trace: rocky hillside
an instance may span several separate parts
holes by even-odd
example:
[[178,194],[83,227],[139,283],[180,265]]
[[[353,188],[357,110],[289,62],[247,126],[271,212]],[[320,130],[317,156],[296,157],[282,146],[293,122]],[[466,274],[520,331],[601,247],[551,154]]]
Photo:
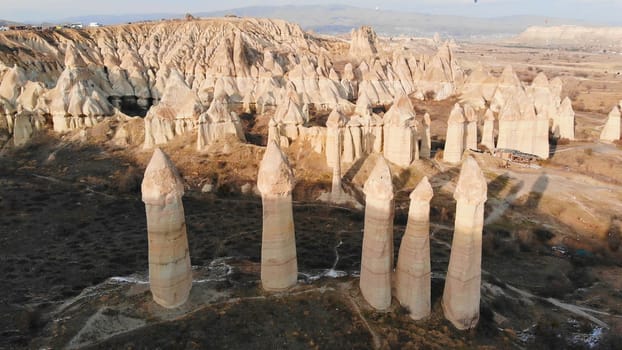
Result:
[[622,27],[594,27],[572,26],[553,26],[549,27],[533,26],[527,29],[511,42],[521,45],[537,47],[551,47],[573,49],[596,51],[606,50],[619,52],[622,51]]

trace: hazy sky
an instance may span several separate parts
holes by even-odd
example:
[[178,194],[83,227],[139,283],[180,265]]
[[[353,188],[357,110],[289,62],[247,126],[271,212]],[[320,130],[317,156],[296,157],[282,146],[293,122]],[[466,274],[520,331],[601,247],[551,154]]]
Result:
[[258,0],[250,1],[228,0],[224,1],[202,0],[109,0],[102,1],[83,0],[0,0],[0,19],[23,21],[38,21],[60,19],[72,16],[102,14],[117,15],[139,13],[178,13],[215,11],[239,7],[254,6],[318,4],[338,4],[395,10],[404,10],[436,14],[446,14],[485,17],[520,15],[538,15],[542,16],[581,19],[606,24],[622,25],[622,0],[478,0],[476,5],[473,0],[410,0],[404,1],[382,0],[349,0],[345,1],[329,0],[303,0],[299,1],[283,0]]

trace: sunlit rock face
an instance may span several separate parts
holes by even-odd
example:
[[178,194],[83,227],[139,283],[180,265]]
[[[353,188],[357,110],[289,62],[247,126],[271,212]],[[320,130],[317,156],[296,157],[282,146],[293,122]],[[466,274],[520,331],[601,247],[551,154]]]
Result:
[[184,193],[184,186],[177,170],[165,153],[156,148],[145,172],[142,184],[142,199],[146,207],[148,239],[149,243],[149,282],[154,301],[165,308],[174,308],[183,304],[187,301],[192,284],[192,275],[186,227],[182,197]]
[[460,163],[464,149],[465,119],[463,109],[459,104],[455,104],[448,119],[447,126],[447,130],[444,153],[443,154],[443,161],[450,163]]
[[614,106],[614,107],[609,114],[606,122],[601,132],[600,136],[600,140],[610,142],[612,142],[620,139],[621,131],[621,110],[619,106]]
[[408,167],[414,160],[419,158],[419,152],[417,140],[417,132],[415,128],[415,112],[408,96],[402,95],[394,103],[387,113],[383,116],[383,128],[384,132],[383,139],[384,143],[383,145],[384,157],[388,160],[402,167]]
[[198,125],[197,150],[201,151],[205,150],[208,146],[220,140],[235,139],[242,141],[246,140],[240,120],[236,113],[230,111],[228,102],[224,94],[216,98],[212,102],[209,109],[204,113],[199,116]]
[[367,26],[363,26],[356,30],[352,30],[351,35],[351,41],[349,53],[350,56],[359,58],[363,57],[367,57],[375,55],[378,51],[376,47],[377,36],[375,32],[371,27]]
[[366,197],[365,218],[361,264],[360,287],[363,297],[372,307],[378,310],[385,310],[391,306],[391,278],[393,267],[393,238],[394,196],[391,172],[385,159],[380,157],[365,184],[364,189]]
[[165,144],[174,137],[193,130],[197,124],[200,116],[204,108],[195,92],[188,86],[183,77],[178,71],[172,71],[167,81],[165,90],[162,98],[159,104],[151,108],[145,118],[145,139],[144,148],[150,148],[156,145]]
[[431,273],[429,231],[430,221],[429,217],[430,209],[430,201],[433,195],[433,191],[427,177],[424,177],[415,189],[411,192],[407,226],[401,242],[395,276],[395,283],[396,297],[402,305],[409,309],[411,318],[418,320],[429,316],[431,309]]
[[457,202],[454,233],[449,264],[442,301],[443,310],[446,318],[458,329],[463,330],[476,327],[479,318],[481,278],[482,235],[484,220],[484,204],[487,199],[487,185],[486,180],[476,161],[471,157],[467,157],[462,166],[454,196]]
[[296,246],[291,193],[295,185],[294,174],[285,156],[275,141],[270,141],[261,162],[257,179],[257,186],[262,195],[263,215],[262,246],[261,257],[261,275],[262,287],[268,291],[279,291],[287,289],[296,284],[298,271],[297,264]]
[[88,68],[80,53],[73,45],[69,45],[65,54],[65,68],[59,77],[55,87],[45,94],[45,100],[49,102],[47,106],[48,112],[52,117],[55,131],[62,132],[84,127],[89,127],[97,124],[97,118],[114,114],[114,109],[108,101],[108,94],[96,82],[96,77]]

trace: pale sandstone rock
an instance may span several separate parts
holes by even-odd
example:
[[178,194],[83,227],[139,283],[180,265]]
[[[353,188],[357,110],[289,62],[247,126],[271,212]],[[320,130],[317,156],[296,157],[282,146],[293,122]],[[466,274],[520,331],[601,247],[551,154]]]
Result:
[[108,95],[99,85],[95,83],[96,78],[89,70],[80,53],[74,46],[70,45],[67,49],[65,55],[65,69],[61,74],[54,88],[46,92],[45,99],[49,101],[48,112],[52,115],[55,132],[63,132],[84,127],[88,127],[97,124],[97,117],[114,115],[114,109],[107,99]]
[[518,93],[523,90],[522,84],[513,70],[512,66],[508,64],[504,69],[500,77],[499,78],[497,87],[490,101],[490,109],[498,113],[502,110],[507,103],[509,99]]
[[343,130],[347,121],[345,117],[337,107],[330,114],[327,120],[326,125],[327,129],[326,134],[326,159],[328,167],[334,168],[340,161],[342,150],[342,146]]
[[544,159],[549,158],[548,127],[548,117],[543,114],[536,114],[534,106],[533,99],[521,90],[517,90],[515,94],[508,97],[505,105],[499,114],[499,133],[496,147],[499,149],[511,149],[534,155]]
[[361,158],[363,153],[362,148],[362,137],[361,122],[360,117],[355,115],[351,117],[346,126],[344,137],[344,143],[343,162],[347,163],[351,163],[356,160]]
[[[534,79],[532,83],[526,90],[529,96],[533,98],[536,113],[542,118],[547,117],[552,123],[551,129],[554,136],[556,137],[560,137],[560,105],[561,101],[560,96],[562,83],[560,79],[556,78],[550,81],[548,79],[541,71]],[[566,110],[566,114],[571,111]]]
[[198,124],[197,147],[198,151],[203,151],[210,145],[219,140],[226,140],[229,136],[243,142],[246,141],[242,125],[239,118],[236,113],[229,110],[229,106],[225,96],[221,95],[216,97],[207,111],[199,116]]
[[286,95],[281,103],[280,103],[275,112],[274,119],[278,126],[279,135],[287,137],[291,141],[296,140],[300,134],[300,129],[304,124],[306,120],[305,116],[302,110],[300,97],[294,86],[290,84],[287,89]]
[[497,148],[504,149],[508,148],[515,149],[515,147],[518,143],[518,124],[520,117],[520,107],[516,99],[510,99],[500,112],[498,117],[499,123],[499,132],[497,142]]
[[573,140],[575,139],[575,113],[572,107],[572,102],[567,96],[562,102],[560,107],[558,120],[559,122],[559,136],[564,139]]
[[407,226],[401,242],[395,276],[396,297],[402,305],[409,309],[411,318],[418,320],[429,316],[431,308],[431,272],[429,232],[430,220],[429,222],[430,202],[434,192],[428,180],[425,176],[410,195],[410,203]]
[[419,154],[416,133],[414,126],[416,114],[408,96],[402,94],[394,103],[384,116],[383,120],[384,136],[384,144],[383,148],[385,160],[386,159],[402,167],[407,167],[411,164],[413,160],[418,159]]
[[174,70],[171,73],[167,81],[165,90],[162,99],[159,104],[150,108],[145,118],[145,137],[144,148],[147,149],[157,145],[166,143],[176,136],[193,130],[197,123],[200,115],[203,111],[203,107],[197,95],[186,83],[183,76],[178,71]]
[[384,158],[380,157],[364,186],[364,191],[366,196],[365,219],[361,265],[360,286],[363,297],[372,307],[378,310],[385,310],[391,306],[391,276],[393,268],[393,238],[394,196],[391,172]]
[[278,291],[287,289],[296,284],[298,274],[291,192],[295,185],[294,174],[285,156],[274,141],[270,141],[260,165],[257,182],[257,186],[262,195],[263,211],[263,223],[261,265],[261,275],[262,287],[268,291]]
[[443,154],[443,161],[450,163],[458,163],[461,161],[464,150],[465,119],[464,117],[463,110],[458,103],[456,103],[450,114],[448,121],[447,132],[444,151]]
[[[496,83],[487,71],[486,72],[480,63],[471,73],[467,78],[462,88],[460,96],[460,103],[470,105],[477,109],[483,109],[486,105],[486,101],[490,99],[496,88]],[[492,84],[492,87],[488,86]]]
[[468,157],[463,164],[454,195],[457,202],[454,235],[442,302],[443,309],[445,316],[456,328],[463,330],[475,327],[479,319],[481,278],[482,233],[484,220],[484,204],[487,199],[487,185],[486,180],[476,161],[472,157]]
[[341,181],[341,160],[344,126],[346,121],[345,118],[338,109],[334,109],[329,116],[326,125],[327,125],[326,148],[327,164],[333,169],[331,193],[330,192],[329,200],[333,203],[341,203],[345,201]]
[[[356,157],[357,159],[364,154],[378,153],[382,152],[383,142],[383,119],[378,115],[373,112],[371,102],[366,98],[361,98],[357,101],[356,114],[351,118],[351,122],[360,124],[361,139],[360,137],[360,153],[357,153]],[[359,141],[355,141],[357,144]],[[352,136],[354,139],[354,134]]]
[[619,106],[615,106],[609,114],[605,125],[602,131],[601,130],[600,140],[610,142],[612,142],[620,139],[621,133],[621,112]]
[[192,275],[182,197],[184,193],[183,183],[175,167],[165,153],[157,147],[146,169],[142,185],[142,199],[146,207],[149,247],[149,276],[150,288],[155,302],[166,308],[174,308],[183,304],[187,301],[192,284]]
[[486,147],[490,150],[495,150],[494,133],[494,123],[495,119],[494,114],[490,109],[487,109],[484,116],[484,123],[482,133],[482,139],[481,144]]
[[448,42],[439,47],[438,52],[434,56],[424,59],[423,66],[425,69],[421,72],[421,76],[416,76],[413,74],[418,88],[420,92],[426,99],[430,98],[437,101],[443,100],[455,94],[464,82],[464,75],[462,71],[453,56],[451,48],[452,44]]
[[429,114],[425,112],[422,122],[422,131],[420,134],[421,143],[420,152],[420,157],[422,158],[429,159],[431,156],[431,145],[432,147],[431,138],[431,119]]
[[550,155],[549,134],[549,119],[544,115],[536,115],[536,124],[533,143],[533,154],[537,155],[542,158],[547,160]]
[[351,42],[349,52],[349,56],[359,58],[376,55],[377,51],[376,45],[377,39],[377,35],[371,27],[367,26],[363,26],[356,30],[352,30],[351,35]]
[[464,139],[464,148],[471,150],[477,150],[477,124],[478,118],[476,113],[472,106],[468,105],[464,105],[464,113],[466,121]]
[[36,112],[40,114],[44,113],[46,108],[44,99],[42,97],[46,91],[45,87],[42,83],[29,81],[24,85],[22,92],[16,100],[16,104],[20,106],[25,110],[31,112]]
[[18,147],[23,145],[27,143],[31,139],[33,132],[33,126],[31,120],[31,115],[28,111],[16,114],[15,119],[13,133],[13,140],[14,146]]
[[15,65],[11,68],[7,69],[6,73],[2,77],[0,84],[0,103],[4,102],[4,103],[16,110],[15,103],[21,92],[22,88],[27,81],[25,71],[21,68]]

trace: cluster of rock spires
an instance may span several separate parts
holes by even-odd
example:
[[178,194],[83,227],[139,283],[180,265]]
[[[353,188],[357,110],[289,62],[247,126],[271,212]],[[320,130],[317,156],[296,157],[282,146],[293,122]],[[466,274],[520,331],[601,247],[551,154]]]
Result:
[[[397,265],[394,273],[393,246],[394,190],[391,171],[385,159],[381,155],[363,188],[366,196],[365,218],[361,261],[360,288],[364,299],[376,310],[387,310],[391,305],[393,285],[400,303],[409,309],[412,318],[418,320],[429,316],[431,309],[431,279],[429,229],[430,202],[434,191],[425,176],[411,194],[408,223],[400,248]],[[154,301],[165,308],[175,308],[187,302],[192,284],[192,275],[182,197],[184,193],[183,183],[174,165],[160,149],[156,148],[146,169],[142,186],[142,197],[146,208],[149,248],[149,282]],[[453,198],[457,199],[455,230],[442,304],[446,318],[457,328],[462,330],[475,327],[479,319],[482,235],[484,219],[484,204],[487,198],[487,183],[475,159],[468,157],[463,164]],[[286,157],[273,139],[268,145],[260,165],[257,181],[257,185],[262,197],[263,219],[261,258],[261,284],[266,291],[281,291],[289,289],[297,283],[298,268],[291,192],[295,185],[294,175]]]
[[[429,204],[434,192],[428,180],[425,176],[410,195],[411,202],[407,227],[401,243],[395,275],[393,272],[393,234],[394,192],[390,170],[385,160],[381,157],[364,186],[366,198],[365,220],[361,267],[360,286],[363,296],[374,309],[385,310],[390,307],[392,286],[394,285],[397,298],[401,304],[409,309],[411,317],[417,320],[429,316],[431,308],[430,293],[431,279],[429,232]],[[454,196],[457,201],[455,230],[442,304],[446,318],[460,330],[472,328],[477,324],[479,313],[481,278],[481,248],[484,217],[484,203],[487,198],[487,183],[475,159],[468,157],[463,164]]]
[[[390,60],[376,54],[376,36],[371,28],[365,27],[353,33],[352,53],[365,52],[338,70],[328,56],[328,51],[336,42],[311,36],[295,25],[277,20],[228,18],[184,22],[173,21],[98,28],[78,32],[70,30],[59,32],[9,32],[0,34],[0,43],[12,49],[0,53],[1,104],[3,114],[12,118],[21,110],[52,118],[55,130],[60,132],[93,125],[119,108],[128,105],[150,108],[146,120],[145,147],[164,143],[176,135],[191,130],[204,129],[197,148],[202,149],[215,135],[230,134],[237,118],[216,107],[207,116],[201,114],[214,102],[242,103],[246,109],[263,112],[268,108],[282,109],[274,119],[277,124],[303,124],[308,118],[309,105],[319,109],[341,108],[345,113],[352,113],[356,106],[351,102],[361,100],[359,107],[389,105],[399,96],[413,94],[421,98],[432,97],[441,100],[457,92],[464,75],[453,58],[448,44],[440,48],[435,56],[414,57],[403,52],[396,52]],[[294,100],[297,107],[280,107]],[[302,119],[295,113],[298,108],[302,110]],[[212,123],[228,124],[208,127]],[[171,110],[180,111],[172,117]]]
[[[452,112],[448,125],[447,141],[451,143],[449,156],[445,155],[447,161],[454,162],[459,160],[456,155],[466,148],[473,148],[472,144],[459,143],[460,124],[481,120],[484,124],[480,143],[490,149],[511,149],[534,155],[544,159],[549,158],[549,133],[558,138],[574,140],[575,116],[570,99],[561,100],[562,82],[558,77],[549,81],[544,73],[539,73],[529,86],[525,86],[516,75],[511,66],[507,66],[498,78],[491,75],[480,66],[471,73],[466,80],[460,98],[464,108],[461,112],[458,105]],[[498,122],[498,133],[496,145],[494,135],[494,122]],[[465,139],[473,136],[474,129],[464,131]]]
[[[401,166],[408,166],[414,159],[430,157],[430,116],[417,119],[409,98],[442,100],[454,95],[460,95],[461,106],[454,108],[449,119],[445,161],[459,162],[463,149],[476,149],[478,142],[490,149],[513,149],[547,159],[549,131],[559,138],[574,139],[574,114],[570,99],[561,100],[561,79],[550,80],[541,73],[526,87],[509,66],[496,78],[479,66],[467,77],[454,59],[450,42],[440,45],[435,55],[415,57],[405,49],[387,53],[379,49],[376,34],[369,26],[353,31],[348,58],[333,63],[328,53],[338,42],[304,33],[298,26],[279,20],[231,18],[192,21],[172,21],[90,29],[79,33],[71,30],[43,34],[39,32],[0,33],[0,43],[12,49],[0,53],[0,112],[6,117],[8,132],[15,135],[15,144],[23,144],[37,128],[49,123],[59,132],[90,126],[115,113],[115,108],[131,105],[148,108],[145,119],[145,149],[164,144],[178,135],[197,132],[197,151],[204,151],[220,139],[246,140],[239,118],[231,104],[240,104],[246,112],[271,113],[268,138],[283,147],[300,137],[309,140],[317,152],[324,152],[327,129],[306,126],[310,119],[309,110],[336,109],[346,117],[340,131],[343,162],[351,163],[371,153],[383,153],[387,159]],[[382,117],[374,112],[374,108],[392,106]],[[477,133],[482,123],[481,138]]]

